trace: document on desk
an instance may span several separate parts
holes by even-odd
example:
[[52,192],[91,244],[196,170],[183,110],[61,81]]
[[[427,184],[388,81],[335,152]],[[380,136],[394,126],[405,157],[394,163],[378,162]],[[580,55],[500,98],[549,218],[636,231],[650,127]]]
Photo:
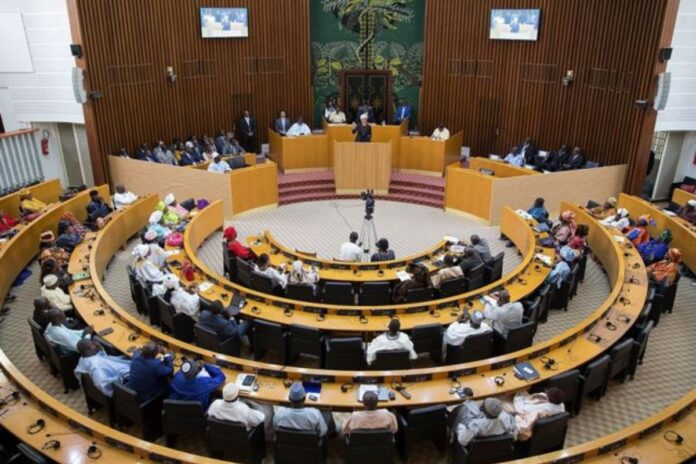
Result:
[[443,240],[447,241],[447,242],[455,245],[459,243],[459,239],[456,237],[448,235],[444,235]]
[[362,402],[362,399],[365,393],[369,391],[373,391],[377,393],[378,397],[378,401],[389,401],[389,392],[387,388],[374,384],[361,384],[356,392],[357,400],[358,402]]
[[408,272],[401,270],[396,272],[396,276],[403,282],[404,281],[411,280],[411,274],[408,273]]
[[547,266],[551,266],[553,263],[551,257],[543,254],[539,253],[535,255],[535,259],[543,263]]
[[662,212],[668,216],[673,217],[677,216],[677,214],[672,211],[665,209],[663,209]]
[[450,248],[450,252],[456,254],[463,254],[465,250],[465,246],[461,245],[452,245]]

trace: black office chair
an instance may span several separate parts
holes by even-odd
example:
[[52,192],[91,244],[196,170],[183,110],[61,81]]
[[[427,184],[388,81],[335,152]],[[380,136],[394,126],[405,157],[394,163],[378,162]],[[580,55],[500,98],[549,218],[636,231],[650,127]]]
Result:
[[197,401],[183,401],[167,399],[163,401],[162,416],[162,429],[164,434],[166,446],[173,447],[176,445],[176,440],[179,435],[197,434],[205,430],[207,425],[202,404]]
[[411,330],[411,340],[414,345],[414,349],[418,354],[427,353],[435,364],[439,364],[442,360],[442,324],[428,324],[416,326]]
[[276,294],[276,286],[272,279],[264,274],[262,274],[256,271],[252,271],[251,274],[250,288],[256,291],[270,295]]
[[206,441],[209,455],[214,458],[223,460],[253,464],[260,464],[266,455],[264,426],[263,422],[248,431],[244,424],[219,420],[212,418],[207,418]]
[[322,332],[316,328],[293,324],[290,328],[289,333],[289,360],[290,364],[294,364],[302,354],[317,357],[320,361],[320,366],[323,357],[324,339],[325,338]]
[[485,269],[485,265],[483,263],[471,269],[466,276],[466,291],[472,291],[478,289],[484,285]]
[[592,396],[597,400],[601,399],[606,392],[608,377],[611,361],[610,356],[606,354],[593,361],[584,368],[580,377],[580,382],[578,398],[576,406],[576,414],[580,412],[583,400],[585,396]]
[[362,339],[359,337],[337,338],[325,337],[324,360],[323,368],[333,370],[362,370],[365,366],[365,351]]
[[191,211],[196,207],[196,203],[195,199],[191,198],[186,199],[186,200],[179,202],[179,205],[183,208],[190,212]]
[[326,282],[324,289],[324,302],[328,304],[341,305],[354,305],[355,302],[352,284],[348,282]]
[[494,331],[489,331],[491,332],[472,335],[467,337],[462,345],[458,346],[448,345],[446,352],[446,364],[448,365],[464,363],[486,359],[493,356]]
[[187,343],[193,343],[195,338],[194,334],[194,330],[195,320],[191,317],[186,314],[181,313],[174,315],[173,319],[174,329],[173,333],[174,337],[178,339]]
[[91,415],[97,410],[103,408],[107,411],[109,426],[114,426],[116,417],[112,399],[104,394],[97,388],[89,375],[81,372],[80,377],[80,383],[84,394],[85,400],[87,406],[88,414]]
[[514,458],[514,440],[512,435],[506,434],[497,436],[481,438],[474,438],[465,449],[455,441],[453,447],[453,457],[452,462],[455,464],[490,464],[507,461]]
[[467,279],[464,275],[460,277],[457,277],[448,279],[441,282],[439,292],[440,292],[440,296],[444,298],[460,294],[466,292]]
[[501,355],[511,353],[531,346],[536,332],[536,322],[533,321],[523,323],[517,327],[509,330],[507,336],[502,336],[499,332],[495,331],[495,351],[496,355]]
[[406,295],[406,303],[413,303],[429,301],[433,299],[434,295],[434,289],[431,287],[425,287],[423,288],[412,288],[407,290]]
[[561,284],[560,288],[556,287],[553,293],[553,297],[551,298],[550,309],[567,311],[573,282],[575,278],[576,272],[571,271],[571,272],[564,280]]
[[147,314],[147,303],[144,297],[144,288],[149,290],[149,286],[141,284],[136,278],[134,282],[130,282],[130,275],[129,278],[129,282],[131,286],[132,296],[133,294],[133,300],[135,304],[137,313],[142,315]]
[[237,276],[239,283],[248,288],[251,288],[251,285],[253,268],[252,264],[238,257],[235,258],[237,271]]
[[7,464],[48,464],[54,461],[50,461],[39,452],[24,443],[19,443],[16,448],[17,448],[17,453],[12,456],[7,462]]
[[275,431],[274,444],[274,459],[276,464],[325,464],[327,455],[327,445],[325,437],[320,437],[316,431],[293,430],[281,427]]
[[388,305],[392,303],[391,294],[391,287],[389,282],[366,282],[362,284],[361,292],[359,293],[360,305],[367,306],[373,306]]
[[140,283],[135,275],[133,268],[129,265],[127,265],[126,268],[128,277],[130,293],[131,293],[131,298],[135,301],[136,299],[135,285],[140,285]]
[[394,446],[395,442],[394,435],[390,430],[386,429],[375,429],[371,430],[353,430],[350,435],[345,435],[345,453],[346,457],[345,462],[348,464],[361,464],[368,462],[371,464],[392,464],[394,461]]
[[541,297],[538,296],[530,300],[523,301],[524,310],[523,317],[524,322],[533,322],[538,323],[539,321],[540,314],[539,314],[541,302]]
[[194,328],[195,342],[197,346],[215,352],[233,356],[240,356],[241,345],[239,337],[230,337],[221,342],[219,335],[215,332],[199,325],[195,323]]
[[142,402],[139,402],[135,391],[118,382],[114,382],[113,386],[114,388],[113,402],[116,415],[116,422],[120,424],[134,424],[141,433],[141,437],[145,440],[155,442],[162,434],[162,422],[161,418],[162,404],[168,393],[166,390],[160,394]]
[[550,378],[544,387],[539,386],[531,389],[536,392],[545,390],[545,389],[554,387],[561,389],[564,393],[566,401],[564,403],[566,410],[571,416],[575,414],[576,406],[578,399],[580,387],[580,369],[573,369]]
[[608,379],[617,380],[623,384],[629,373],[634,347],[634,340],[631,338],[627,338],[614,346],[610,351],[611,364],[609,370]]
[[160,325],[159,307],[157,301],[158,297],[153,296],[150,289],[145,286],[140,286],[140,297],[144,304],[144,314],[148,316],[151,325],[156,326]]
[[44,361],[48,356],[48,348],[46,339],[44,338],[43,331],[39,325],[32,318],[28,318],[28,322],[30,326],[31,332],[36,354],[40,361]]
[[542,323],[546,323],[552,300],[554,291],[556,287],[549,284],[544,284],[538,292],[540,300],[538,312],[538,321]]
[[400,411],[397,415],[398,426],[397,441],[397,445],[401,459],[405,462],[408,460],[409,450],[414,444],[424,441],[432,441],[443,454],[446,450],[447,446],[447,408],[443,405],[436,405],[431,406]]
[[162,297],[157,297],[157,303],[160,326],[161,330],[166,334],[174,334],[174,320],[175,312],[173,307],[170,302],[165,301]]
[[634,343],[634,348],[632,354],[631,362],[628,370],[628,374],[632,380],[634,378],[637,368],[637,366],[643,363],[643,359],[647,346],[650,334],[654,326],[654,322],[649,321],[642,329],[636,337]]
[[295,300],[306,301],[317,301],[313,285],[303,284],[294,284],[288,283],[285,290],[285,294],[286,298]]
[[485,263],[484,272],[484,280],[485,284],[489,284],[502,278],[503,265],[504,259],[504,252],[501,252],[492,259],[489,263]]
[[584,282],[586,271],[586,267],[588,256],[590,252],[589,247],[585,247],[578,263],[578,269],[577,282]]
[[268,351],[280,354],[284,364],[288,364],[288,348],[289,334],[285,332],[280,324],[269,322],[254,318],[252,328],[252,337],[254,353],[254,360],[261,359]]
[[565,440],[570,416],[568,412],[565,412],[537,420],[533,427],[531,438],[525,442],[520,442],[516,448],[517,457],[523,457],[534,456],[560,450],[564,448]]
[[56,377],[60,376],[64,389],[65,395],[71,390],[76,390],[80,388],[79,383],[73,372],[79,361],[79,354],[75,353],[62,353],[59,348],[49,341],[44,337],[48,351],[48,355],[49,365],[52,375]]
[[386,350],[377,352],[373,364],[371,365],[371,369],[376,370],[405,370],[411,368],[410,355],[409,350]]

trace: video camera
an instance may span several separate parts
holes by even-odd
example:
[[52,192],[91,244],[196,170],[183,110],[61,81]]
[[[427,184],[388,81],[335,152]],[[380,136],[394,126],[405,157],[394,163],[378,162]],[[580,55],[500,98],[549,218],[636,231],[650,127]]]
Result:
[[371,220],[375,211],[375,207],[374,190],[371,189],[364,192],[361,192],[360,196],[361,200],[365,202],[365,220]]

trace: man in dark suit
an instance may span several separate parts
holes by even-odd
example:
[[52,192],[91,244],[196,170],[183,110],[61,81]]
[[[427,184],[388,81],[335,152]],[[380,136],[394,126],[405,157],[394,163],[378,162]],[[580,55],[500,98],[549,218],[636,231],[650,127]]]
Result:
[[247,152],[252,153],[256,153],[256,145],[255,141],[256,133],[256,121],[250,114],[249,110],[245,110],[237,125],[237,128],[239,132],[239,140],[241,145],[245,150]]
[[356,134],[355,142],[363,142],[367,143],[371,142],[372,136],[372,131],[371,127],[368,122],[368,115],[364,112],[360,117],[359,123],[353,125],[352,133]]
[[536,161],[536,157],[538,153],[538,150],[533,142],[532,138],[528,137],[518,148],[525,158],[525,164],[531,165],[535,165]]
[[397,106],[396,111],[394,118],[394,124],[400,124],[405,119],[411,119],[413,110],[411,104],[410,106],[406,100],[401,100],[399,105]]
[[586,158],[579,147],[575,147],[572,154],[569,159],[566,163],[562,165],[561,170],[574,170],[583,168],[586,162]]
[[237,323],[234,317],[227,317],[223,315],[223,308],[221,302],[216,300],[208,308],[201,311],[198,323],[201,327],[215,332],[218,336],[221,342],[223,342],[230,338],[236,338],[239,340],[245,335],[249,327],[249,321],[244,321]]
[[564,164],[568,162],[570,155],[569,147],[566,145],[562,145],[559,150],[550,153],[540,166],[537,167],[543,170],[553,172],[558,171]]
[[366,122],[372,123],[376,123],[374,109],[369,103],[367,99],[363,99],[362,105],[359,106],[356,115],[355,121],[357,124],[360,120],[362,114],[368,114],[368,121]]
[[274,125],[274,131],[283,136],[287,135],[287,133],[292,124],[290,120],[286,116],[285,111],[281,111],[278,119],[275,120]]

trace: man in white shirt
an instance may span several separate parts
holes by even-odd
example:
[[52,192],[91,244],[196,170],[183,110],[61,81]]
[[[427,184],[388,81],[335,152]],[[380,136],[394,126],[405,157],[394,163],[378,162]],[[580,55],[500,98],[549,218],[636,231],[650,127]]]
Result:
[[123,185],[116,185],[116,192],[113,197],[114,206],[116,210],[119,210],[134,203],[138,198],[138,197],[131,192],[127,191]]
[[629,227],[630,223],[629,216],[629,211],[625,208],[618,208],[616,215],[608,217],[599,222],[604,225],[608,227],[616,229],[621,231]]
[[565,395],[564,391],[555,387],[547,389],[545,393],[538,393],[530,394],[526,392],[520,392],[516,394],[513,400],[513,407],[515,415],[515,422],[518,433],[517,439],[520,441],[526,441],[531,437],[534,425],[539,419],[556,415],[565,412]]
[[287,133],[288,136],[302,136],[311,135],[311,130],[308,125],[304,121],[301,115],[294,124],[290,128]]
[[215,150],[214,144],[210,143],[205,146],[205,150],[201,157],[203,157],[205,161],[212,160],[216,159],[215,158],[221,156]]
[[376,354],[381,351],[406,350],[410,352],[410,359],[415,360],[418,356],[414,349],[414,345],[407,334],[400,332],[400,321],[397,319],[390,320],[387,332],[376,337],[372,342],[368,344],[366,358],[368,366],[372,364],[376,358]]
[[162,283],[153,284],[151,293],[153,297],[162,297],[169,302],[171,300],[165,296],[169,293],[169,297],[179,286],[179,281],[178,277],[172,274],[166,274]]
[[290,402],[290,407],[278,407],[273,420],[273,424],[275,429],[282,427],[296,430],[317,431],[320,437],[326,436],[328,430],[327,422],[321,412],[315,408],[305,406],[306,391],[301,383],[296,382],[291,385],[289,391],[288,398]]
[[445,127],[444,123],[441,122],[432,134],[431,138],[434,140],[438,140],[443,141],[447,140],[450,138],[450,134],[449,130]]
[[363,251],[357,243],[359,237],[356,232],[351,232],[349,236],[349,241],[342,244],[340,250],[340,261],[361,262],[363,257]]
[[42,296],[46,298],[53,306],[63,311],[68,311],[73,309],[71,298],[60,288],[58,286],[58,277],[54,274],[47,274],[43,280],[43,285],[40,291]]
[[193,318],[197,318],[200,310],[200,298],[192,288],[180,286],[173,291],[170,301],[174,309],[177,314],[185,314]]
[[463,276],[463,271],[461,267],[455,264],[455,260],[454,256],[450,255],[445,255],[444,259],[443,257],[444,264],[443,268],[438,271],[431,279],[434,288],[439,289],[444,281],[455,278]]
[[[263,253],[257,259],[253,266],[254,271],[267,276],[272,280],[275,286],[278,286],[284,289],[287,285],[288,281],[288,275],[283,272],[284,268],[280,270],[276,269],[271,265],[269,257],[267,254]],[[284,267],[285,263],[281,266]]]
[[518,147],[513,147],[508,155],[503,160],[507,163],[519,167],[523,167],[525,163],[525,158],[523,153],[521,153]]
[[346,117],[345,113],[340,109],[340,105],[336,104],[335,111],[330,115],[328,119],[329,123],[334,124],[345,124],[347,120]]
[[224,398],[215,400],[210,406],[207,413],[210,418],[243,424],[248,431],[265,421],[265,416],[263,412],[253,409],[244,401],[239,399],[239,386],[234,383],[227,383],[223,389],[222,396]]
[[225,173],[231,171],[231,167],[229,165],[226,161],[222,160],[222,157],[218,154],[213,160],[208,167],[208,172]]
[[492,332],[492,328],[484,322],[484,315],[479,311],[474,311],[469,318],[468,313],[462,313],[459,318],[448,326],[443,337],[443,356],[447,355],[446,354],[447,345],[456,346],[461,346],[469,336]]
[[490,295],[494,298],[498,298],[495,304],[486,303],[484,310],[484,315],[486,319],[492,322],[492,326],[497,332],[506,337],[510,329],[515,328],[522,324],[523,313],[524,311],[523,305],[519,302],[511,303],[509,291],[506,288],[495,294]]

